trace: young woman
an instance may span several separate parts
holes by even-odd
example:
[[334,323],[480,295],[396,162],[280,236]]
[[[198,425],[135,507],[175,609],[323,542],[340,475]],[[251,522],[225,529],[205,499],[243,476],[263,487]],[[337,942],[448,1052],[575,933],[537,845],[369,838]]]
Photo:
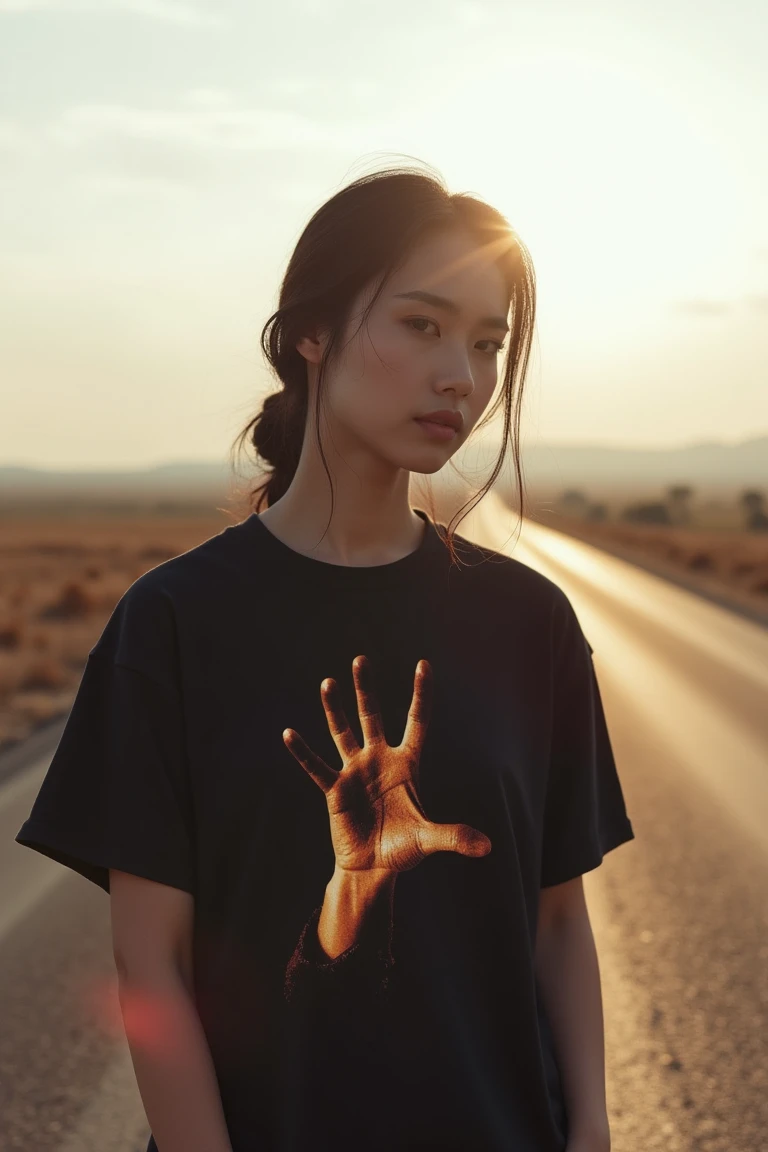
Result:
[[410,473],[433,475],[502,404],[505,442],[486,489],[498,475],[510,437],[523,495],[517,448],[520,406],[535,316],[535,283],[529,253],[501,214],[469,195],[453,195],[427,171],[399,168],[364,176],[318,209],[296,246],[261,344],[282,386],[243,432],[271,469],[248,518],[139,577],[122,597],[91,653],[71,715],[35,804],[16,840],[79,872],[109,892],[120,1002],[141,1096],[159,1152],[605,1152],[609,1148],[599,975],[580,877],[633,835],[609,741],[589,644],[562,589],[512,557],[472,543],[409,502]]

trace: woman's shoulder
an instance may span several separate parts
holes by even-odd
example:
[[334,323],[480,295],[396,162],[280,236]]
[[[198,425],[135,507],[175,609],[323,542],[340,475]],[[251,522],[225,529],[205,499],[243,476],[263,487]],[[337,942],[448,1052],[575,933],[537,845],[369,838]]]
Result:
[[144,572],[129,585],[115,605],[101,635],[89,654],[94,656],[105,655],[120,663],[130,663],[137,649],[144,655],[167,653],[175,644],[182,621],[202,619],[222,597],[233,595],[237,587],[245,580],[244,588],[252,588],[259,565],[251,562],[256,558],[247,524],[243,521],[227,527],[193,547],[161,562]]
[[465,611],[479,627],[505,635],[508,629],[516,637],[525,636],[535,650],[555,652],[574,644],[582,644],[582,631],[578,616],[569,595],[559,583],[517,557],[456,535],[457,552],[463,562],[461,568],[454,569],[461,574],[452,586],[457,601],[463,603]]
[[519,558],[478,543],[456,533],[454,539],[462,571],[466,573],[473,592],[480,591],[493,596],[507,596],[513,594],[529,606],[540,605],[548,609],[559,608],[570,603],[564,590],[557,582]]
[[252,531],[251,517],[228,525],[198,544],[159,563],[142,574],[131,587],[137,587],[136,595],[158,593],[165,589],[167,596],[182,592],[186,586],[198,587],[201,580],[214,579],[224,571],[241,571],[245,565],[256,557],[257,534]]

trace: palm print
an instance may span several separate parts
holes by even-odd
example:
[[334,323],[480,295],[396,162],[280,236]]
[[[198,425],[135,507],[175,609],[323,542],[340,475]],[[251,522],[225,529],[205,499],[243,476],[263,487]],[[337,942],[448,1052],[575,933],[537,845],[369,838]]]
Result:
[[360,723],[364,742],[361,748],[344,713],[336,680],[327,677],[321,684],[321,696],[331,735],[343,761],[341,770],[334,769],[309,748],[301,736],[292,729],[285,729],[284,740],[291,753],[325,794],[329,812],[331,837],[338,868],[353,870],[379,869],[396,873],[413,868],[428,855],[440,851],[455,851],[467,856],[484,856],[492,849],[489,838],[467,824],[437,824],[429,820],[418,797],[418,769],[431,711],[432,693],[432,670],[427,660],[417,662],[413,695],[402,742],[396,746],[387,745],[369,660],[359,655],[352,663]]
[[482,832],[464,823],[441,824],[432,822],[423,809],[418,793],[419,764],[431,713],[433,676],[429,662],[423,658],[416,665],[413,694],[402,741],[394,747],[387,744],[370,662],[363,654],[353,660],[352,667],[363,745],[359,743],[344,712],[337,683],[332,677],[321,683],[321,696],[330,732],[343,762],[340,771],[330,766],[310,748],[296,731],[287,727],[282,734],[287,748],[326,796],[337,871],[394,877],[400,872],[412,869],[428,856],[439,851],[453,851],[469,857],[485,856],[491,851],[491,841]]

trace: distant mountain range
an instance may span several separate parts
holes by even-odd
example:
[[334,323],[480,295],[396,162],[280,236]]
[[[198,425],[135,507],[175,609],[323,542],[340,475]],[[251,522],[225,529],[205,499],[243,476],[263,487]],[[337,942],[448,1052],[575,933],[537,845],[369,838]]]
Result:
[[[732,445],[709,441],[673,448],[629,448],[573,443],[523,444],[523,466],[527,485],[557,489],[572,486],[646,488],[685,483],[700,489],[735,488],[746,486],[768,487],[768,435],[761,435]],[[235,479],[228,462],[187,461],[134,470],[63,471],[17,466],[0,466],[0,497],[108,496],[121,494],[178,496],[229,490]],[[469,447],[473,473],[486,452],[491,460],[499,446],[489,441],[484,449]]]
[[526,479],[530,484],[563,485],[584,485],[629,487],[686,484],[701,488],[763,487],[768,485],[768,435],[760,435],[734,444],[706,441],[673,448],[624,448],[581,444],[523,445],[523,461]]

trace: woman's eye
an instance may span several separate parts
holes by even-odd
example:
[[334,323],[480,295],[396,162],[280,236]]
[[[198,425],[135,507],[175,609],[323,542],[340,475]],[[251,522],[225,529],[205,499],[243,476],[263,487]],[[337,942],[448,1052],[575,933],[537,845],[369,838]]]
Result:
[[[434,321],[429,320],[426,318],[417,318],[419,317],[407,320],[406,323],[412,324],[416,324],[420,323],[425,324],[435,324],[435,328],[437,326]],[[424,331],[422,329],[418,331]]]
[[489,355],[496,355],[500,353],[505,350],[506,345],[498,343],[500,342],[490,340],[492,341],[484,341],[492,346],[489,352]]
[[[485,353],[490,356],[496,356],[505,349],[506,345],[493,340],[487,340],[480,343],[491,344],[491,349]],[[421,324],[438,326],[435,321],[422,317],[408,318],[405,322],[410,325]],[[424,333],[425,329],[415,329]]]

